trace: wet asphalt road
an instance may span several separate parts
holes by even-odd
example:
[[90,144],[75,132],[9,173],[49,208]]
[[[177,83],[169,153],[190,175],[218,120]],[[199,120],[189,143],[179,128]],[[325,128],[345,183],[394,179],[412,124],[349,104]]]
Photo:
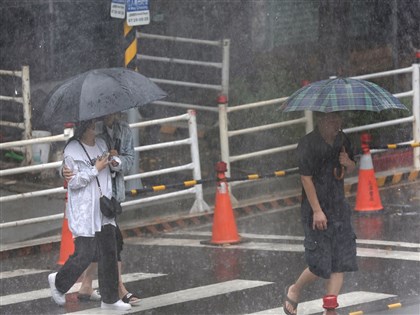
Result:
[[[244,241],[240,244],[221,247],[201,244],[211,238],[211,224],[179,230],[152,238],[127,238],[123,255],[123,270],[126,286],[132,292],[140,295],[144,300],[129,313],[138,314],[283,314],[281,297],[286,286],[293,281],[305,267],[303,256],[302,235],[298,206],[267,211],[241,218],[236,221],[240,235]],[[341,306],[337,314],[420,314],[420,201],[419,182],[381,189],[381,197],[384,210],[378,213],[361,214],[355,211],[353,218],[358,241],[359,271],[347,274],[339,301]],[[26,257],[17,257],[2,261],[1,266],[2,275],[1,314],[116,314],[101,312],[99,302],[78,302],[75,292],[68,294],[65,308],[56,306],[50,299],[46,275],[57,268],[58,251],[53,251]],[[298,314],[322,314],[320,299],[323,295],[323,280],[310,285],[302,294]]]

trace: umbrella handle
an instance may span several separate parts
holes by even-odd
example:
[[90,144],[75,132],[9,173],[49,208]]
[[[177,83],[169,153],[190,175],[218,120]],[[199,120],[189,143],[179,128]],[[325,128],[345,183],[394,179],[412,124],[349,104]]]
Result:
[[345,168],[344,166],[341,166],[341,171],[339,175],[338,173],[338,169],[336,168],[334,168],[333,174],[334,172],[334,177],[338,180],[342,180],[344,178]]

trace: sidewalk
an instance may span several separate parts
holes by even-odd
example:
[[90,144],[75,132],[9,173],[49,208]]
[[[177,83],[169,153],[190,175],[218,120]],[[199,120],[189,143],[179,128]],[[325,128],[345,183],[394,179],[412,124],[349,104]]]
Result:
[[[188,213],[194,200],[185,196],[171,199],[160,202],[155,202],[125,209],[119,220],[119,224],[123,233],[124,237],[151,235],[170,231],[192,225],[197,225],[213,222],[213,211],[194,214]],[[301,188],[298,174],[290,175],[291,176],[248,181],[240,183],[230,183],[230,190],[232,194],[232,204],[236,217],[244,216],[286,206],[300,205],[301,196]],[[0,249],[0,259],[16,256],[22,256],[59,249],[61,240],[61,230],[54,236],[36,238],[32,240],[10,244],[2,245]],[[407,181],[415,181],[419,179],[419,171],[408,168],[400,168],[376,173],[378,187],[398,184]],[[354,176],[345,180],[345,190],[348,197],[354,197],[357,190],[358,178]],[[205,201],[213,208],[215,193],[215,187],[207,185],[203,188]]]

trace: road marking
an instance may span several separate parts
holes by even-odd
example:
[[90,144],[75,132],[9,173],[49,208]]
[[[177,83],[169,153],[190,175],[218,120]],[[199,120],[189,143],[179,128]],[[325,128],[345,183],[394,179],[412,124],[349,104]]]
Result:
[[19,269],[17,270],[1,272],[0,273],[0,280],[21,276],[25,276],[42,273],[46,272],[50,272],[50,270],[30,269]]
[[[142,298],[140,304],[137,306],[133,306],[131,310],[123,313],[124,314],[133,313],[181,303],[183,303],[200,299],[221,295],[252,288],[273,284],[273,282],[260,281],[244,280],[239,279],[208,285],[182,290],[160,295],[147,298]],[[73,312],[70,314],[116,314],[115,311],[102,310],[101,308],[92,308],[94,309],[89,309],[78,312]]]
[[[388,246],[398,247],[413,248],[420,248],[420,243],[416,243],[393,241],[376,240],[364,239],[358,239],[355,241],[359,244],[375,245]],[[305,237],[301,236],[279,235],[272,235],[245,233],[239,233],[244,238],[256,239],[273,240],[296,240],[303,241]],[[212,233],[210,232],[186,232],[181,231],[173,233],[165,233],[171,235],[187,235],[206,236],[211,237]]]
[[[51,297],[50,288],[46,289],[43,289],[26,292],[7,295],[5,296],[0,296],[0,305],[3,306],[13,304],[45,298]],[[128,274],[122,275],[123,282],[125,283],[153,278],[155,277],[166,276],[166,274],[139,273],[132,273]],[[77,292],[81,285],[80,281],[74,285],[66,294]],[[94,288],[98,288],[98,282],[99,281],[95,280],[91,283]],[[48,284],[47,276],[45,279],[45,283]]]
[[[414,261],[420,262],[420,252],[401,251],[358,247],[357,250],[357,255],[361,257],[381,258]],[[184,239],[159,238],[147,239],[139,239],[126,239],[124,243],[136,245],[159,246],[174,246],[197,247],[205,247],[218,248],[211,245],[201,244],[200,240]],[[252,242],[243,242],[245,243],[231,245],[222,247],[225,249],[239,249],[271,251],[303,252],[304,248],[302,244],[288,244],[274,243]]]
[[[337,309],[348,307],[355,305],[377,301],[390,298],[396,297],[396,295],[387,294],[361,291],[349,292],[351,293],[340,294],[338,297],[338,301],[340,306]],[[321,313],[325,310],[322,307],[322,299],[312,300],[313,301],[300,302],[298,306],[298,314],[307,315],[312,314]],[[274,314],[283,315],[285,314],[282,307],[270,309],[254,313],[251,313],[247,315],[265,315]]]

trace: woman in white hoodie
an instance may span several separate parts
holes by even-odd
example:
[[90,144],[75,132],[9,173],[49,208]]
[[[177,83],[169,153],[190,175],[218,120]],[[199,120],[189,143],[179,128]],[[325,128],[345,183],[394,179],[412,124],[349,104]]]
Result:
[[101,194],[111,199],[112,193],[111,173],[109,169],[108,152],[107,146],[104,141],[96,136],[94,120],[79,123],[75,131],[75,136],[69,140],[64,150],[64,162],[72,170],[73,176],[68,183],[68,205],[66,213],[70,230],[74,236],[75,251],[57,273],[51,273],[48,277],[53,299],[59,305],[65,305],[65,293],[69,290],[92,261],[98,260],[98,272],[99,288],[102,296],[101,309],[126,310],[131,309],[131,305],[120,300],[118,293],[118,274],[116,240],[115,232],[116,226],[115,220],[103,216],[100,210],[99,198]]

